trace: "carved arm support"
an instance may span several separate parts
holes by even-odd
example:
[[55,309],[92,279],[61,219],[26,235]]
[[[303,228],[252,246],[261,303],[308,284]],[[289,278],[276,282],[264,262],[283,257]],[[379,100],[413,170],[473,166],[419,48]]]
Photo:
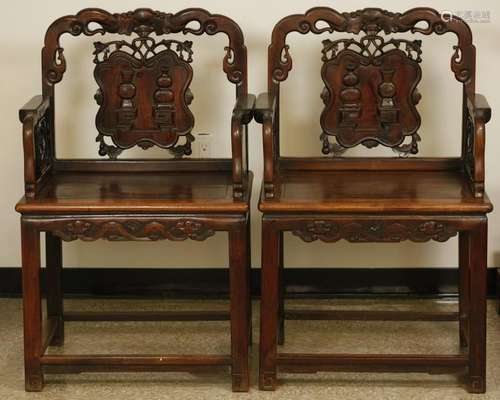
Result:
[[233,110],[231,124],[232,165],[232,171],[234,191],[234,197],[239,198],[243,196],[243,183],[248,171],[248,123],[252,121],[255,102],[255,95],[251,94],[238,96]]
[[39,95],[34,97],[21,108],[19,112],[19,118],[23,125],[24,172],[25,186],[25,196],[32,197],[52,166],[52,135],[48,112],[50,100]]
[[484,164],[485,142],[485,126],[491,117],[491,109],[485,97],[480,94],[475,94],[474,98],[467,97],[466,103],[465,128],[464,162],[464,166],[470,177],[475,196],[481,198],[484,194],[484,183],[485,169]]
[[264,185],[265,195],[268,199],[274,197],[274,176],[275,162],[277,158],[277,147],[275,141],[278,139],[274,129],[277,110],[276,99],[275,97],[268,93],[262,93],[258,96],[255,108],[254,115],[257,122],[262,124],[263,135],[264,163]]

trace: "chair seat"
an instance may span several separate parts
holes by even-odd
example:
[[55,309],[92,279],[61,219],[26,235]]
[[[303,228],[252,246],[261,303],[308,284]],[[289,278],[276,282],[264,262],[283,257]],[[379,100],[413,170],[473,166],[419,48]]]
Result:
[[486,194],[483,198],[475,198],[470,188],[466,175],[459,171],[375,171],[331,171],[327,172],[321,171],[290,172],[286,171],[277,177],[274,198],[270,199],[261,196],[259,209],[264,212],[287,212],[378,213],[486,213],[492,211],[492,206]]
[[102,213],[210,213],[243,213],[248,212],[252,181],[251,174],[247,182],[242,199],[233,199],[232,176],[230,170],[221,172],[173,172],[111,173],[80,172],[76,173],[58,173],[51,176],[34,198],[23,197],[16,206],[17,211],[24,214]]

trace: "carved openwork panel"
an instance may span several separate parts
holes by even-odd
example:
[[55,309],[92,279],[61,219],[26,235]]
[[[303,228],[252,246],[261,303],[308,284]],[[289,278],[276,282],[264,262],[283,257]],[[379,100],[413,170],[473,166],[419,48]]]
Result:
[[464,133],[465,137],[465,142],[464,163],[466,171],[473,180],[475,168],[474,147],[475,128],[473,119],[468,112],[465,115],[465,129]]
[[49,118],[46,112],[38,121],[34,128],[35,152],[35,174],[37,178],[41,176],[50,165],[53,157],[52,150],[53,149],[52,144]]
[[[450,66],[455,78],[464,85],[465,94],[472,99],[475,94],[475,49],[470,28],[463,20],[456,16],[444,18],[439,11],[429,8],[414,8],[403,13],[396,13],[377,8],[368,8],[342,13],[327,7],[315,7],[302,14],[294,14],[281,19],[273,29],[271,44],[269,48],[269,92],[273,98],[279,98],[280,83],[287,79],[293,65],[292,52],[286,38],[292,32],[318,34],[344,32],[363,36],[358,40],[351,39],[335,41],[326,41],[323,78],[327,87],[322,96],[326,104],[322,124],[324,131],[321,136],[324,153],[342,154],[348,147],[361,143],[370,147],[379,144],[390,146],[402,155],[417,153],[418,133],[418,115],[414,106],[420,96],[414,90],[419,79],[420,42],[392,39],[385,42],[381,36],[407,32],[425,35],[453,33],[458,40],[451,50]],[[328,138],[336,135],[338,143],[330,143]],[[345,125],[358,123],[357,129]],[[338,105],[344,111],[332,111]],[[399,135],[395,126],[401,124]],[[352,64],[352,71],[346,70]]]
[[[191,153],[190,144],[193,138],[190,133],[194,124],[194,118],[188,107],[193,98],[189,88],[192,77],[192,69],[189,64],[192,60],[191,41],[180,42],[172,40],[164,40],[157,42],[148,36],[134,39],[131,43],[126,41],[100,42],[95,43],[95,59],[96,67],[94,73],[99,88],[95,98],[100,107],[96,119],[96,125],[99,132],[100,154],[114,158],[124,149],[137,145],[146,148],[155,145],[165,148],[172,148],[178,141],[181,136],[185,137],[185,144],[175,150],[178,155]],[[107,145],[104,140],[105,135],[110,137],[116,146]]]
[[[325,86],[322,96],[325,106],[321,117],[323,153],[341,154],[348,148],[361,144],[371,148],[381,143],[401,153],[418,153],[417,143],[419,139],[417,132],[420,125],[420,117],[415,106],[421,97],[416,87],[421,77],[420,61],[421,41],[393,40],[385,41],[382,36],[368,35],[357,41],[353,39],[324,40],[322,76]],[[336,137],[338,144],[329,144],[328,135]],[[407,136],[412,137],[409,144],[402,144]]]
[[194,123],[192,114],[187,107],[193,98],[189,86],[192,76],[190,63],[192,59],[191,42],[180,42],[172,40],[154,41],[152,35],[162,39],[164,35],[179,33],[193,35],[213,35],[224,33],[228,40],[222,60],[222,68],[230,82],[236,85],[237,96],[247,94],[246,48],[241,30],[235,22],[227,17],[198,8],[189,8],[174,14],[143,8],[128,12],[113,14],[101,9],[90,8],[58,19],[48,28],[42,53],[43,87],[43,97],[54,97],[54,85],[61,81],[66,70],[67,63],[61,41],[63,34],[94,36],[100,34],[117,34],[135,37],[126,41],[117,41],[105,43],[96,43],[95,59],[96,63],[95,76],[99,85],[99,90],[96,95],[100,110],[96,120],[99,133],[97,140],[100,144],[99,154],[115,158],[125,149],[137,145],[145,148],[154,145],[169,149],[177,158],[191,153],[191,142],[195,139],[190,133]]

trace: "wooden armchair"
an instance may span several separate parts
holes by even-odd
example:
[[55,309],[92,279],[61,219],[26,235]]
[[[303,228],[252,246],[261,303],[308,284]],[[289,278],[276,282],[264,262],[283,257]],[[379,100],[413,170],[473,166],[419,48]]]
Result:
[[[236,23],[223,15],[212,14],[202,9],[186,9],[173,15],[144,8],[117,15],[98,9],[85,9],[75,15],[59,18],[48,29],[42,54],[42,95],[35,97],[19,111],[23,127],[25,194],[15,208],[21,215],[24,317],[24,346],[26,391],[40,391],[43,386],[43,372],[54,367],[75,370],[175,370],[188,371],[220,365],[232,367],[233,391],[248,391],[248,352],[250,325],[249,271],[250,263],[249,240],[249,208],[252,174],[248,169],[246,151],[246,125],[251,121],[255,97],[247,92],[247,55],[242,32]],[[146,240],[203,241],[217,232],[227,232],[229,237],[231,355],[46,355],[47,346],[64,344],[64,320],[78,320],[83,316],[64,314],[61,282],[62,254],[61,241],[106,239],[113,241]],[[107,159],[57,159],[55,151],[54,114],[55,108],[55,85],[61,81],[66,70],[66,62],[59,38],[66,33],[73,35],[119,34],[133,37],[128,40],[97,41],[94,50],[95,76],[99,88],[95,96],[99,109],[96,117],[98,153]],[[195,35],[224,33],[228,39],[222,66],[227,78],[236,88],[236,104],[232,112],[231,129],[232,158],[223,159],[185,159],[183,155],[190,155],[195,118],[189,108],[193,95],[189,87],[193,73],[193,42],[164,38],[167,34],[180,32]],[[40,277],[40,232],[46,232],[47,278],[47,325],[42,333]],[[173,156],[162,159],[117,159],[122,152],[135,146],[144,148],[158,146]],[[152,320],[203,319],[206,315],[191,312],[188,317],[166,312],[149,316]],[[139,320],[149,320],[146,313]],[[207,316],[211,320],[221,313]]]
[[[260,389],[275,390],[278,370],[292,372],[338,371],[441,371],[466,369],[472,393],[485,392],[486,358],[486,332],[485,321],[487,216],[493,207],[484,191],[485,124],[490,120],[491,111],[484,97],[475,93],[475,49],[468,24],[456,17],[443,19],[437,11],[429,8],[416,8],[401,14],[370,8],[343,14],[330,8],[314,8],[303,14],[287,16],[277,23],[272,34],[268,62],[268,91],[257,98],[254,117],[263,126],[264,176],[259,208],[262,212],[262,288],[260,350]],[[283,303],[283,232],[289,232],[307,242],[319,240],[331,243],[342,239],[352,242],[444,241],[459,234],[460,311],[452,316],[407,313],[405,320],[438,319],[459,320],[461,353],[452,355],[365,354],[306,354],[278,353],[276,345],[284,340],[283,322],[286,316]],[[416,106],[421,96],[417,89],[421,74],[421,40],[392,39],[390,34],[409,31],[426,35],[454,33],[458,41],[451,52],[451,71],[463,86],[462,151],[460,157],[440,158],[396,157],[392,158],[350,158],[341,156],[351,148],[360,144],[367,147],[388,146],[404,157],[418,153],[420,117]],[[280,155],[280,83],[286,80],[292,67],[292,52],[285,40],[290,32],[308,33],[343,32],[361,35],[354,38],[333,37],[323,41],[321,74],[325,87],[321,96],[325,106],[321,115],[321,148],[326,157],[310,158],[284,157]],[[348,312],[351,319],[375,319],[368,312]],[[382,318],[393,321],[398,316],[387,313]],[[335,319],[338,314],[325,312],[324,318]]]

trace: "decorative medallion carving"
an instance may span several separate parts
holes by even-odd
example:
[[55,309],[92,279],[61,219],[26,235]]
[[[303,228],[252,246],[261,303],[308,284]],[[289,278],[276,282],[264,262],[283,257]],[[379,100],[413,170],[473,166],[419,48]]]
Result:
[[[382,144],[391,148],[402,155],[418,153],[417,143],[420,139],[417,132],[420,125],[420,117],[415,107],[421,97],[416,87],[421,77],[421,71],[418,64],[421,60],[421,41],[416,40],[412,41],[391,39],[387,41],[382,37],[374,34],[365,36],[358,40],[352,39],[324,40],[322,78],[326,86],[321,96],[325,105],[321,117],[323,154],[331,153],[335,156],[341,155],[348,148],[361,144],[369,148]],[[411,138],[410,144],[402,144],[406,136]],[[330,143],[329,137],[334,137],[338,143]]]
[[334,242],[344,239],[350,242],[398,242],[406,240],[417,242],[425,242],[431,240],[442,242],[446,241],[450,238],[457,235],[457,229],[450,225],[443,222],[432,221],[420,222],[416,221],[406,222],[333,222],[321,220],[317,220],[305,224],[304,226],[292,231],[294,235],[299,237],[306,242],[310,242],[318,240],[326,242]]
[[[95,120],[99,134],[96,140],[100,143],[99,154],[115,158],[125,149],[138,145],[144,149],[156,145],[160,147],[170,149],[175,156],[179,156],[191,154],[191,143],[195,138],[190,134],[194,124],[194,118],[188,107],[194,97],[188,88],[192,78],[192,69],[189,64],[192,60],[191,41],[164,40],[157,42],[149,37],[138,37],[130,43],[125,41],[99,42],[95,43],[94,61],[96,65],[94,74],[99,86],[95,98],[100,107]],[[184,138],[185,144],[174,147],[180,137]],[[105,143],[105,137],[110,137],[116,146]]]
[[78,239],[85,241],[94,241],[98,239],[105,239],[111,241],[146,240],[170,240],[179,241],[190,239],[198,241],[202,241],[214,235],[215,231],[202,222],[186,219],[174,221],[161,221],[151,220],[147,221],[139,220],[122,220],[106,221],[86,220],[60,221],[54,222],[50,229],[52,233],[65,241],[73,241]]

